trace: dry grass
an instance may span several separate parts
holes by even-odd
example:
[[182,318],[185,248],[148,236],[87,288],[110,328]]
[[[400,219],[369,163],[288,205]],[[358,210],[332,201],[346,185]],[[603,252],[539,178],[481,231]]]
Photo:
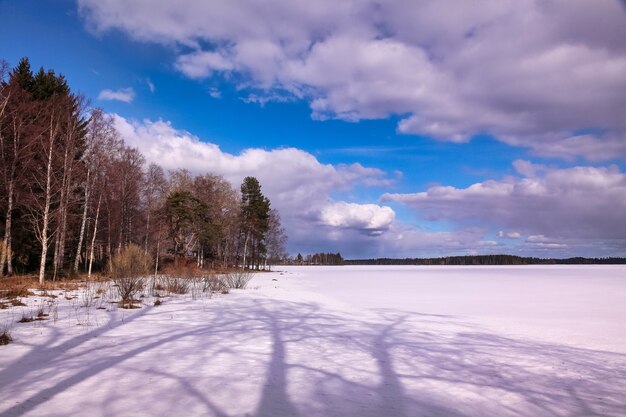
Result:
[[33,317],[25,315],[23,315],[21,319],[17,322],[20,323],[27,323],[35,321],[35,319]]
[[162,270],[163,274],[169,276],[181,278],[196,278],[203,277],[211,271],[209,271],[199,268],[194,265],[169,265]]
[[209,274],[203,278],[203,290],[213,293],[217,293],[228,294],[229,292],[229,288],[221,278],[217,275],[213,274]]
[[35,276],[26,275],[14,276],[0,278],[0,298],[13,299],[13,298],[34,296],[35,295],[31,290],[38,290],[43,292],[52,291],[60,290],[67,291],[77,290],[84,285],[84,280],[71,279],[52,281],[45,281],[41,285]]
[[157,283],[155,289],[161,288],[171,294],[188,294],[190,291],[195,298],[200,292],[206,292],[203,282],[205,278],[211,274],[211,272],[197,267],[194,265],[168,265],[164,270]]
[[6,345],[10,343],[13,339],[9,330],[9,329],[4,328],[0,333],[0,345]]
[[250,281],[253,277],[255,273],[245,270],[234,270],[236,271],[229,272],[223,275],[223,279],[225,283],[229,288],[238,289],[245,289]]
[[34,295],[35,294],[28,290],[35,287],[37,282],[33,277],[27,276],[15,276],[11,277],[0,278],[0,298],[7,299],[12,299]]

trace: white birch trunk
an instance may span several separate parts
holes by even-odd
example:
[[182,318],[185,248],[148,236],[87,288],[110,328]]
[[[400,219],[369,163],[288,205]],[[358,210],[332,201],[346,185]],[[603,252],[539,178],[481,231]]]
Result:
[[79,237],[75,259],[74,260],[73,271],[76,272],[78,271],[79,264],[81,256],[82,245],[83,243],[86,226],[89,202],[91,189],[90,182],[90,171],[88,168],[87,173],[87,177],[85,193],[85,199],[80,230]]
[[156,280],[159,264],[159,257],[160,243],[160,239],[157,239],[157,245],[155,261],[155,266],[154,277]]
[[102,198],[102,194],[100,194],[97,206],[96,214],[94,222],[94,229],[91,244],[89,261],[88,274],[88,278],[90,278],[91,277],[93,261],[94,259],[94,251],[95,243],[97,232],[98,221],[100,209],[101,202]]
[[2,276],[4,272],[4,265],[7,264],[7,274],[12,275],[12,265],[11,242],[12,215],[13,205],[13,196],[14,182],[12,179],[9,184],[8,205],[6,212],[5,230],[2,249],[0,252],[0,276]]
[[46,190],[44,206],[43,221],[41,232],[41,244],[42,248],[41,255],[39,273],[39,283],[43,285],[45,274],[45,267],[48,248],[48,230],[50,218],[51,193],[52,171],[52,160],[54,144],[54,139],[56,130],[51,127],[46,176]]

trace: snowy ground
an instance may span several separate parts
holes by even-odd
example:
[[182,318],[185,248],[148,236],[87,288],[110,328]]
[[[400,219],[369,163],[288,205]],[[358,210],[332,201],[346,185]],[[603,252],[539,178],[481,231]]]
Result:
[[0,416],[267,416],[346,416],[375,417],[443,416],[448,417],[499,416],[626,416],[626,268],[622,266],[544,266],[540,267],[283,267],[283,273],[257,274],[248,289],[214,297],[178,296],[155,308],[149,298],[140,310],[124,310],[85,295],[60,294],[56,299],[30,297],[29,306],[0,311],[0,326],[36,312],[41,304],[50,315],[46,321],[11,324],[14,343],[0,347]]

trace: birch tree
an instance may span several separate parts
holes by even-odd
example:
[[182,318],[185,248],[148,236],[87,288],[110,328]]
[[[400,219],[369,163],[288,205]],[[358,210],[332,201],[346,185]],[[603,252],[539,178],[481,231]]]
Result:
[[[107,167],[116,151],[122,147],[122,142],[114,128],[113,119],[104,113],[101,108],[92,109],[86,134],[86,148],[82,159],[85,173],[82,179],[82,189],[83,193],[82,210],[78,240],[73,266],[73,271],[77,273],[81,259],[90,264],[90,270],[93,263],[92,257],[97,233],[97,222],[102,201],[102,190]],[[85,249],[85,256],[82,255],[88,221],[90,213],[94,219],[94,231],[91,243],[91,250]],[[97,203],[92,204],[94,193]]]

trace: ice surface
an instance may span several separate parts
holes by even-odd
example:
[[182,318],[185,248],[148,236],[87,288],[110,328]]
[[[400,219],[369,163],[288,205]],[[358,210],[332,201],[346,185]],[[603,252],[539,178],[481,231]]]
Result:
[[[0,347],[0,416],[269,416],[388,416],[392,417],[431,416],[462,417],[479,416],[626,416],[626,269],[622,266],[528,266],[522,267],[281,267],[279,272],[256,275],[248,289],[213,298],[176,297],[155,308],[149,298],[141,310],[87,308],[59,296],[55,316],[46,321],[11,325],[14,343]],[[20,309],[0,310],[0,324],[17,321],[22,313]],[[31,312],[45,298],[29,299]]]

